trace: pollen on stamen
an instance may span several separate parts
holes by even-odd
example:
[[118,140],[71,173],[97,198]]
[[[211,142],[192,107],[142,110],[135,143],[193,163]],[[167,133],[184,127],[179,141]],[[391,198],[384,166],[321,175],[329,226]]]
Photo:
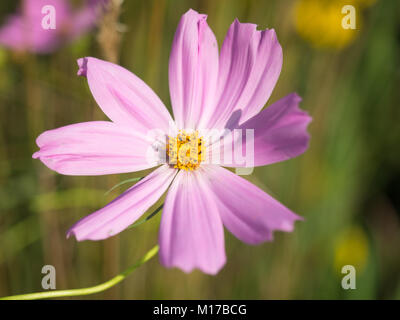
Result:
[[169,164],[175,168],[184,170],[188,171],[192,171],[198,168],[203,160],[204,153],[204,145],[202,137],[199,137],[198,130],[187,134],[184,130],[180,130],[175,138],[170,136],[169,135],[166,151]]

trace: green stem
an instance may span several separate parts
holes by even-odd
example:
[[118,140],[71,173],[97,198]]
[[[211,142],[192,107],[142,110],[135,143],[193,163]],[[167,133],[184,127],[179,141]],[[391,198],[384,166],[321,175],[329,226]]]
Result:
[[115,185],[104,194],[105,195],[107,195],[120,186],[127,183],[131,182],[135,182],[139,181],[144,178],[142,177],[137,177],[129,179],[128,179],[121,182]]
[[125,279],[129,274],[156,255],[159,249],[158,244],[149,251],[137,262],[133,265],[121,273],[109,280],[101,284],[91,287],[78,289],[62,290],[58,290],[46,292],[41,292],[18,295],[4,297],[0,298],[0,300],[31,300],[51,298],[67,297],[76,296],[88,295],[97,293],[102,292],[114,286]]

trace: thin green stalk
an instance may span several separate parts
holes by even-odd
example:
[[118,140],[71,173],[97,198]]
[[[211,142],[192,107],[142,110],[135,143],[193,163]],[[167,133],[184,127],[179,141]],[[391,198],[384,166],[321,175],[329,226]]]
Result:
[[139,181],[144,178],[142,177],[134,177],[136,178],[131,178],[123,181],[115,185],[104,194],[105,195],[107,195],[120,186],[127,183],[131,182],[135,182]]
[[0,300],[34,300],[39,299],[54,298],[67,297],[88,295],[97,293],[102,292],[114,286],[125,279],[129,274],[152,258],[156,255],[159,249],[158,244],[149,251],[137,262],[133,265],[121,273],[104,283],[91,287],[78,289],[62,290],[58,290],[45,292],[41,292],[18,295],[4,297],[0,298]]

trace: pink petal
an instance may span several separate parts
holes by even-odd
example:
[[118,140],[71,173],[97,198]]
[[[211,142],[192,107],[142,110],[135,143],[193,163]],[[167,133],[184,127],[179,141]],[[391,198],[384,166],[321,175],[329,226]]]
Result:
[[153,167],[157,164],[157,152],[152,153],[152,142],[142,134],[135,133],[132,129],[114,124],[116,123],[104,121],[94,121],[75,124],[44,132],[37,139],[37,144],[40,150],[33,155],[33,158],[39,158],[45,165],[61,174],[72,175],[98,175],[129,172],[137,171]]
[[79,70],[78,75],[86,76],[91,91],[96,101],[103,111],[112,121],[116,123],[130,126],[136,131],[146,134],[152,129],[159,129],[168,133],[169,124],[172,120],[171,116],[157,95],[140,79],[124,68],[115,64],[91,57],[78,59]]
[[71,8],[68,0],[22,0],[22,11],[25,16],[30,18],[34,20],[41,26],[42,18],[46,15],[41,12],[43,7],[48,6],[54,6],[56,13],[56,23],[63,22],[71,16]]
[[68,232],[67,237],[74,235],[78,241],[87,240],[101,240],[117,234],[132,224],[148,209],[158,200],[167,189],[176,173],[176,169],[171,169],[167,164],[154,171],[145,178],[137,183],[106,206],[77,222]]
[[169,83],[171,100],[175,118],[178,128],[196,128],[201,117],[208,117],[213,112],[213,108],[218,71],[218,47],[216,39],[212,31],[209,27],[206,21],[207,15],[200,14],[193,10],[190,10],[183,15],[180,21],[174,37],[169,63]]
[[101,17],[106,7],[109,0],[88,0],[87,3],[74,13],[71,23],[71,35],[73,38],[78,37],[83,34],[90,30],[94,26],[95,26],[97,22]]
[[[246,147],[246,129],[254,129],[254,163],[249,164],[244,162],[238,162],[235,156],[224,158],[223,153],[227,144],[232,144],[232,139],[223,140],[225,145],[221,147],[221,160],[220,164],[224,166],[237,167],[262,166],[286,160],[297,156],[305,152],[308,147],[310,137],[307,131],[307,127],[312,118],[304,111],[299,108],[299,104],[302,100],[296,93],[292,93],[268,107],[260,113],[242,124],[238,129],[241,129],[241,139],[235,141],[232,150],[236,148],[245,155],[247,150]],[[218,145],[213,145],[213,149],[218,147]],[[231,138],[235,137],[231,134]]]
[[[18,13],[9,17],[6,23],[0,30],[0,43],[15,50],[26,50],[38,53],[47,53],[56,49],[62,42],[62,36],[59,30],[63,30],[71,17],[71,13],[68,1],[62,0],[24,0]],[[42,26],[42,21],[45,15],[42,12],[42,8],[49,5],[54,7],[56,14],[56,29],[44,29]]]
[[13,15],[8,17],[5,23],[0,30],[0,44],[6,47],[11,48],[15,50],[25,50],[28,46],[24,40],[24,32],[25,28],[23,20],[19,15]]
[[256,31],[256,24],[241,23],[236,19],[229,29],[221,49],[218,82],[218,88],[216,93],[217,103],[214,115],[210,121],[209,127],[214,128],[224,128],[234,110],[241,110],[241,123],[257,114],[261,110],[268,100],[277,81],[282,67],[282,50],[275,33],[273,29],[261,31]]
[[5,25],[0,28],[0,44],[11,49],[19,51],[29,51],[37,53],[47,53],[52,51],[58,47],[60,43],[60,40],[55,29],[46,30],[41,27],[41,19],[34,20],[18,15],[13,15],[7,18]]
[[226,259],[224,245],[224,235],[223,226],[215,204],[203,177],[198,171],[188,172],[181,170],[177,175],[168,192],[164,206],[161,221],[159,241],[160,245],[160,259],[163,265],[167,267],[177,267],[186,272],[191,272],[195,267],[208,274],[216,274],[222,267],[225,263]]
[[295,221],[302,219],[257,187],[249,182],[226,169],[218,166],[203,166],[205,174],[204,175],[208,177],[209,187],[215,198],[218,205],[218,210],[224,225],[231,233],[244,242],[251,244],[256,244],[273,239],[273,231],[277,230],[289,232],[293,230]]
[[[62,43],[73,40],[89,30],[95,24],[101,13],[101,8],[108,0],[87,0],[78,10],[72,10],[68,0],[24,0],[18,13],[9,17],[6,23],[0,30],[0,44],[16,50],[26,50],[38,53],[48,53],[53,51],[59,47]],[[45,15],[41,10],[46,6],[54,6],[56,15],[56,29],[44,29],[42,26],[42,21]]]

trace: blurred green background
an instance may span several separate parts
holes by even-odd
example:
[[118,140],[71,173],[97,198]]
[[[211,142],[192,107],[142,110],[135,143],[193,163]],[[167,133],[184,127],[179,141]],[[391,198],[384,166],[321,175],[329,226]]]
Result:
[[[128,267],[157,243],[160,214],[148,222],[105,241],[79,243],[64,236],[74,222],[109,202],[129,185],[122,186],[106,196],[105,192],[123,179],[142,176],[144,172],[112,176],[78,177],[58,175],[30,156],[36,151],[35,138],[43,131],[72,123],[105,119],[91,95],[85,79],[76,76],[76,59],[83,56],[92,56],[114,61],[132,71],[151,86],[169,108],[168,73],[168,58],[175,29],[182,14],[190,8],[208,14],[208,21],[220,44],[231,22],[237,17],[242,22],[256,23],[261,28],[274,28],[283,47],[284,59],[282,73],[268,105],[295,90],[304,98],[300,106],[312,115],[310,148],[303,156],[278,164],[258,168],[247,178],[306,219],[297,223],[294,233],[277,233],[274,242],[249,247],[226,232],[227,264],[217,276],[212,277],[196,271],[188,275],[176,269],[164,269],[156,258],[140,268],[120,285],[106,292],[84,298],[136,299],[400,299],[400,147],[400,2],[396,0],[303,1],[283,0],[256,1],[208,0],[199,1],[169,0],[135,1],[129,0],[109,11],[93,32],[51,54],[37,55],[0,48],[0,296],[41,290],[42,267],[48,263],[57,269],[57,289],[88,287],[104,281]],[[343,16],[339,10],[343,4],[355,4],[357,12],[357,30],[344,30],[339,25]],[[357,272],[357,290],[343,290],[341,286],[341,267],[346,264],[355,265]],[[1,22],[16,9],[17,1],[2,1],[0,5]]]

